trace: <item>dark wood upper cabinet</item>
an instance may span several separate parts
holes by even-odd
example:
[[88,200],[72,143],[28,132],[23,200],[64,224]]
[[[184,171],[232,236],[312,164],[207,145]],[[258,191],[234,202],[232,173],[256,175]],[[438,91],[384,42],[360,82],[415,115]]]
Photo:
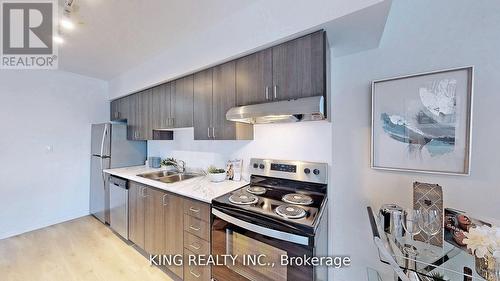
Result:
[[152,129],[164,129],[173,127],[171,112],[171,83],[166,83],[161,85],[160,85],[153,88],[152,115]]
[[283,100],[314,96],[324,95],[326,86],[325,57],[325,31],[318,31],[318,32],[281,44],[272,48],[273,74],[273,79],[272,100]]
[[212,68],[194,74],[194,136],[194,140],[206,140],[211,139],[212,117],[212,112],[213,108],[212,103]]
[[173,87],[172,94],[172,109],[173,127],[178,128],[193,127],[193,75],[189,75],[172,82]]
[[120,99],[115,100],[111,101],[110,106],[110,119],[111,121],[115,121],[119,120],[119,113],[118,106],[119,108]]
[[272,86],[272,49],[267,49],[262,51],[258,52],[236,60],[236,88],[237,98],[236,102],[238,106],[268,102],[271,98]]
[[110,117],[112,121],[128,121],[128,140],[173,139],[173,132],[159,129],[194,127],[194,140],[238,140],[253,139],[253,126],[226,120],[226,113],[231,107],[323,95],[327,99],[328,49],[325,31],[319,31],[246,56],[152,88],[111,102],[110,109]]
[[153,114],[152,113],[152,106],[153,98],[152,89],[149,89],[127,97],[130,102],[129,118],[127,119],[128,127],[128,140],[147,140],[152,139],[152,128],[151,126]]
[[129,103],[128,97],[124,97],[111,101],[110,110],[110,120],[113,121],[123,121],[127,119],[128,109],[128,101]]
[[139,102],[140,94],[142,93],[137,93],[127,97],[129,102],[128,104],[128,108],[127,131],[127,139],[130,140],[138,140],[139,138],[139,132],[138,134],[139,127],[139,123],[138,125],[139,120],[137,117],[137,107],[139,106]]
[[152,114],[151,110],[152,106],[152,89],[148,89],[140,93],[136,101],[137,102],[136,107],[137,134],[135,140],[148,140],[152,139],[152,130],[151,126]]
[[212,124],[211,138],[219,140],[249,140],[253,139],[253,125],[229,121],[226,118],[226,114],[229,109],[236,106],[236,61],[231,61],[213,68],[213,73]]

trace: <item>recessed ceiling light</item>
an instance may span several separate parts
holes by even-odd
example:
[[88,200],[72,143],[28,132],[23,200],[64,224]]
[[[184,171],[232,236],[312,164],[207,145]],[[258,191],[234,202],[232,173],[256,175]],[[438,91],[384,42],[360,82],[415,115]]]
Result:
[[53,37],[53,41],[58,44],[62,44],[64,43],[64,39],[61,37],[57,35],[56,35],[54,36]]
[[66,19],[62,19],[60,22],[60,24],[64,29],[69,30],[73,30],[75,26],[70,20]]

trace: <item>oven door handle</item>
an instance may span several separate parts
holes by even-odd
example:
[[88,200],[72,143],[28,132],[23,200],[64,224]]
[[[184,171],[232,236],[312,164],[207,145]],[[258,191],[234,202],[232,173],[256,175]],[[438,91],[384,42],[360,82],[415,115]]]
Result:
[[289,233],[284,232],[272,229],[249,223],[226,214],[216,209],[212,209],[212,214],[221,219],[236,226],[240,227],[249,231],[253,232],[270,237],[289,242],[302,245],[309,246],[309,238],[307,237]]

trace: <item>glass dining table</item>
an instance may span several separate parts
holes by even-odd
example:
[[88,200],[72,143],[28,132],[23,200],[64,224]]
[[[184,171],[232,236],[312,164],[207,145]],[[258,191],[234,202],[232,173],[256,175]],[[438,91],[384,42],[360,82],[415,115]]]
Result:
[[[397,237],[384,231],[372,210],[369,206],[367,214],[371,215],[370,221],[374,235],[378,235],[384,247],[390,254],[397,264],[406,274],[411,273],[413,279],[428,281],[449,281],[460,281],[464,280],[483,281],[485,280],[475,272],[475,258],[465,251],[443,240],[443,246],[439,247],[422,242],[413,240],[409,236]],[[382,254],[380,249],[378,249],[381,262],[388,264],[391,262]]]

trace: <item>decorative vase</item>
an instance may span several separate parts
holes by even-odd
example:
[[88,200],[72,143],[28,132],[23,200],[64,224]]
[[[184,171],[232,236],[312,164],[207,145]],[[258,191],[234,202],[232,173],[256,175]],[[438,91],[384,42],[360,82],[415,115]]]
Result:
[[500,281],[500,261],[496,261],[494,257],[490,255],[487,255],[483,258],[478,258],[476,255],[475,260],[475,264],[476,272],[487,281]]
[[226,173],[208,173],[208,174],[210,181],[215,182],[223,182],[226,178]]

